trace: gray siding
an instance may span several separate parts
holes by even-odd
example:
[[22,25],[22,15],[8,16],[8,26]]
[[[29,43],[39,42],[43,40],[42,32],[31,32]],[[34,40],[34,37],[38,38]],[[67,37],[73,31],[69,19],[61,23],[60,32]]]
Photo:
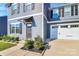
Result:
[[42,20],[42,15],[40,15],[32,17],[34,18],[33,21],[34,19],[33,23],[34,25],[32,27],[32,39],[33,39],[38,36],[42,37],[43,38],[42,34],[43,35],[42,33],[43,29],[42,31],[43,23],[42,25],[43,18]]
[[[21,5],[20,9],[20,13],[18,15],[17,13],[13,15],[11,15],[11,7],[8,7],[8,13],[9,11],[8,15],[9,14],[8,16],[8,35],[15,35],[20,37],[20,39],[26,39],[26,33],[27,27],[26,29],[26,24],[22,23],[22,34],[15,34],[17,33],[13,34],[10,34],[10,30],[9,27],[10,23],[20,22],[17,20],[21,19],[20,20],[26,19],[24,18],[28,18],[29,17],[21,18],[23,19],[18,18],[19,17],[31,15],[30,17],[33,17],[32,26],[32,39],[33,39],[38,36],[39,36],[43,39],[44,39],[43,32],[43,21],[44,23],[43,19],[42,15],[43,17],[42,4],[43,5],[42,3],[35,3],[35,9],[30,11],[28,9],[28,12],[23,12],[23,4],[21,2],[20,7]],[[38,15],[35,15],[35,16],[31,14],[37,14],[38,13],[42,13],[42,14]],[[14,19],[12,18],[17,18],[19,19]],[[9,20],[10,19],[12,19],[14,20]]]
[[[17,13],[13,15],[11,15],[11,7],[8,7],[8,11],[7,9],[8,13],[8,19],[19,17],[24,16],[30,15],[42,12],[42,4],[40,3],[35,3],[35,9],[34,10],[30,10],[29,12],[29,10],[25,12],[23,12],[23,3],[20,3],[20,13],[19,14]],[[27,4],[27,3],[26,2],[26,4]],[[17,5],[18,5],[18,4],[17,3]]]

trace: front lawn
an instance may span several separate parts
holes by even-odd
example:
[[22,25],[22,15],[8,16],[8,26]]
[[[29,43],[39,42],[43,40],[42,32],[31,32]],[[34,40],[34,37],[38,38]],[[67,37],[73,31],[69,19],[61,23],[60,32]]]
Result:
[[0,42],[0,51],[1,51],[5,49],[9,48],[16,45],[16,44],[9,43],[5,42]]

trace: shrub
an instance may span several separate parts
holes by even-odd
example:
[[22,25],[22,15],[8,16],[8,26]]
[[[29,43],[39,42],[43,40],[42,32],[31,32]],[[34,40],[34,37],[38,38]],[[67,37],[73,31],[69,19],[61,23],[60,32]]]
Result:
[[11,42],[15,42],[19,41],[19,38],[18,37],[8,36],[7,35],[5,36],[4,34],[3,39],[5,41]]
[[34,46],[34,48],[39,49],[43,48],[44,47],[42,39],[40,36],[36,36],[38,37],[35,37]]
[[10,40],[10,36],[4,35],[3,38],[4,41],[9,41]]
[[3,38],[2,34],[0,37],[0,40],[4,39]]
[[24,48],[27,49],[32,49],[33,47],[33,43],[35,43],[31,40],[26,40],[24,44]]

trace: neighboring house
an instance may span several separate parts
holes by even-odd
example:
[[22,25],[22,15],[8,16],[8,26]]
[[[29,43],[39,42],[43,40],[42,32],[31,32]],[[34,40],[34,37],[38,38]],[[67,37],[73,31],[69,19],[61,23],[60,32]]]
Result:
[[48,22],[47,22],[50,26],[50,38],[53,39],[68,39],[75,40],[73,39],[78,40],[79,40],[79,4],[77,3],[73,3],[75,4],[67,4],[63,6],[61,6],[54,8],[50,8],[50,18]]
[[[44,4],[40,3],[12,3],[7,5],[8,7],[7,12],[8,10],[8,28],[7,32],[8,30],[8,35],[12,35],[19,36],[20,39],[33,39],[38,36],[40,36],[43,40],[43,42],[45,38],[46,39],[47,32],[46,34],[47,28],[46,27],[47,23],[46,25],[47,21],[46,22],[47,17],[46,19],[43,12],[43,8]],[[49,4],[45,4],[48,5],[49,8]],[[48,9],[47,10],[49,9],[46,7],[44,7]]]
[[0,35],[6,35],[7,33],[7,16],[0,16]]

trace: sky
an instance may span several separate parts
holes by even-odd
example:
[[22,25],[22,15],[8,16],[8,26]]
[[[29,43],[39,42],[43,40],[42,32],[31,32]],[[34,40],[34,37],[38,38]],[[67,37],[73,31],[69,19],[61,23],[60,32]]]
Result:
[[7,14],[7,9],[5,5],[5,3],[0,3],[0,16],[6,16]]
[[[5,3],[0,3],[0,16],[7,16],[7,6],[6,8]],[[51,8],[61,6],[65,4],[66,3],[52,3],[50,4]]]

